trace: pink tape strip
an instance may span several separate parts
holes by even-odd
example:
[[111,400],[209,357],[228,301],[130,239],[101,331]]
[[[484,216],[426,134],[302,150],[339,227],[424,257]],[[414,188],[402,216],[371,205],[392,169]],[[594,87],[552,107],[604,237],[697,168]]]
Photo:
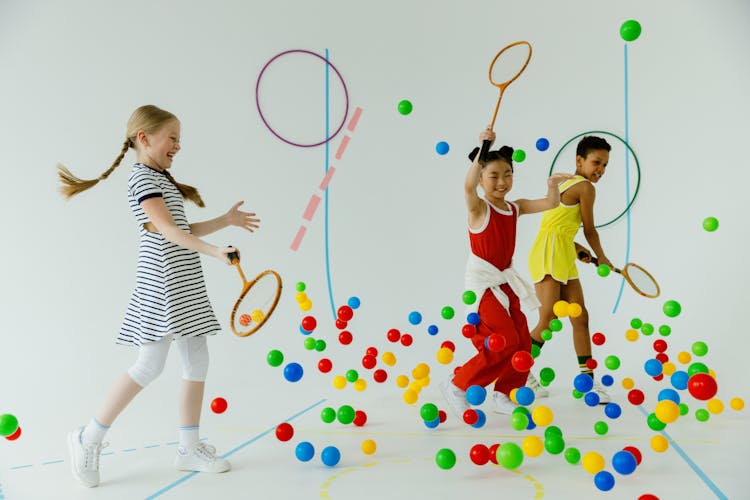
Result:
[[297,251],[301,242],[301,241],[304,236],[306,232],[306,227],[301,225],[290,247],[292,251]]
[[326,190],[329,183],[336,169],[332,166],[330,166],[324,178],[319,187],[322,190]]
[[347,129],[352,132],[354,132],[359,120],[362,113],[362,109],[359,107],[357,107],[353,115],[348,124]]
[[314,214],[321,200],[320,196],[313,194],[310,199],[308,203],[307,207],[303,215],[303,218],[309,221],[311,221]]
[[336,160],[340,160],[350,140],[349,136],[344,136],[335,156]]

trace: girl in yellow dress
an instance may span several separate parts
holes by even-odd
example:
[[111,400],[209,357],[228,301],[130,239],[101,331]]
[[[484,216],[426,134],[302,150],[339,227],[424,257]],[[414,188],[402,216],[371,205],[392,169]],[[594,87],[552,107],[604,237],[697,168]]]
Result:
[[[582,223],[584,235],[600,264],[612,266],[601,246],[599,236],[594,223],[593,211],[595,198],[595,185],[605,173],[611,147],[602,137],[586,136],[579,141],[576,151],[576,175],[559,186],[561,198],[559,206],[543,213],[539,232],[529,254],[529,267],[531,278],[535,285],[536,294],[541,304],[538,324],[530,333],[534,344],[541,348],[544,342],[540,335],[556,316],[553,311],[554,304],[560,300],[579,304],[583,310],[579,316],[570,318],[573,330],[574,345],[581,372],[594,377],[592,369],[586,364],[591,357],[591,344],[587,310],[584,304],[584,297],[575,262],[580,251],[585,256],[580,259],[585,262],[592,260],[590,251],[573,241]],[[530,373],[528,384],[540,398],[549,395]],[[599,383],[595,382],[593,390],[599,394],[601,404],[611,400]]]

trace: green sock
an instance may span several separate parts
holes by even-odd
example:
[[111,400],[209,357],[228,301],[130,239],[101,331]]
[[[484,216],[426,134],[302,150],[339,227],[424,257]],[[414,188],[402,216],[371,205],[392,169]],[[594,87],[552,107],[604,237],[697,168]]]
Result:
[[594,377],[594,373],[592,369],[588,368],[587,361],[593,357],[590,355],[586,356],[577,356],[580,372],[589,376],[593,379]]

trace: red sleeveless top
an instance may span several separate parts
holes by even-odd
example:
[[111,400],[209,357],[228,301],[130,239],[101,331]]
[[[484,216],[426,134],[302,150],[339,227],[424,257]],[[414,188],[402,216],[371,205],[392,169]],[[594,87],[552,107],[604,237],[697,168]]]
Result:
[[501,210],[485,200],[487,207],[487,215],[483,226],[476,230],[469,228],[469,238],[472,253],[477,256],[489,262],[502,271],[510,267],[515,249],[516,229],[518,214],[518,208],[516,204],[506,201],[511,211]]

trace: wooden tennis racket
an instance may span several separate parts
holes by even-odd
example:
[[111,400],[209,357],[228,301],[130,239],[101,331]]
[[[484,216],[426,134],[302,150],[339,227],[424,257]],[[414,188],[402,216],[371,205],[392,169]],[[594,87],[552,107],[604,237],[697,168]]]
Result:
[[[528,41],[518,41],[508,45],[499,51],[495,56],[489,68],[489,80],[491,84],[499,89],[499,94],[490,125],[490,129],[494,129],[494,126],[500,106],[501,100],[507,87],[517,79],[526,68],[531,58],[532,52],[532,48]],[[504,80],[500,82],[496,82],[493,77],[493,70],[497,61],[503,53],[512,48],[520,45],[524,45],[528,47],[528,55],[520,70],[508,79]],[[484,140],[479,155],[479,162],[482,166],[486,161],[486,156],[489,150],[491,142],[488,140]]]
[[[631,288],[642,296],[649,298],[657,298],[660,294],[660,287],[654,277],[645,269],[637,264],[630,262],[625,265],[622,269],[611,268],[616,272],[622,275]],[[581,260],[590,256],[590,262],[598,267],[598,259],[592,255],[582,252],[578,252],[578,256]]]
[[238,271],[243,283],[242,290],[232,310],[230,318],[230,327],[234,334],[241,337],[246,337],[258,331],[268,320],[278,304],[282,289],[282,280],[278,273],[272,270],[266,270],[257,275],[252,281],[248,281],[239,263],[240,259],[238,253],[232,252],[226,255]]

